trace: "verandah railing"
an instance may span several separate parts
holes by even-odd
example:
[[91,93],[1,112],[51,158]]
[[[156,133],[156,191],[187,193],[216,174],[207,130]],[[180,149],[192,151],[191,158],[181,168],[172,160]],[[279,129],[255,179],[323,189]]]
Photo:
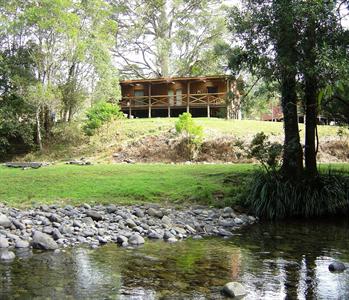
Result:
[[158,95],[144,96],[122,97],[122,100],[120,102],[121,107],[125,108],[130,107],[136,108],[149,107],[182,107],[188,106],[188,99],[189,101],[189,106],[193,107],[204,106],[221,106],[225,104],[226,93],[206,93],[204,94],[189,94],[189,98],[187,94],[173,95]]

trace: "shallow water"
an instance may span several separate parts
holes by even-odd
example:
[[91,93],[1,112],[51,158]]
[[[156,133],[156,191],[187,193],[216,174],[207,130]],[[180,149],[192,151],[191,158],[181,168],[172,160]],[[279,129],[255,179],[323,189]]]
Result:
[[228,281],[239,281],[245,285],[249,293],[246,299],[349,299],[349,270],[342,273],[330,273],[327,266],[335,259],[349,264],[349,227],[346,222],[326,222],[266,224],[258,224],[237,231],[235,236],[227,240],[216,238],[200,240],[188,240],[172,244],[148,241],[144,246],[136,249],[124,249],[112,244],[94,250],[82,247],[71,249],[67,249],[60,253],[44,252],[33,253],[25,251],[17,253],[17,258],[13,263],[0,264],[0,299],[129,299],[136,300],[150,299],[220,299],[220,288]]

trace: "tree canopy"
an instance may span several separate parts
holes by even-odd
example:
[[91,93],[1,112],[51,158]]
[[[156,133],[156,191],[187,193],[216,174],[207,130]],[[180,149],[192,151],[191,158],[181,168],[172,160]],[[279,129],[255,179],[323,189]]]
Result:
[[223,6],[217,0],[192,0],[188,1],[160,0],[147,1],[143,0],[119,0],[114,2],[117,11],[115,18],[119,25],[115,49],[115,55],[122,74],[129,77],[150,77],[183,76],[222,73],[222,67],[219,63],[219,58],[216,54],[215,49],[216,44],[223,43],[226,31]]

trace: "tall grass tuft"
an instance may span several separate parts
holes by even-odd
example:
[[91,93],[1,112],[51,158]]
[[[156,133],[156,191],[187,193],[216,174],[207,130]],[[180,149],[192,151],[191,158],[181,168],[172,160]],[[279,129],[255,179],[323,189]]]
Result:
[[297,182],[286,180],[277,172],[269,172],[259,171],[254,174],[253,180],[246,199],[246,205],[250,208],[253,213],[262,218],[269,219],[278,219],[290,217],[309,217],[345,214],[349,213],[349,174],[338,171],[331,171],[323,172],[313,179],[304,178]]

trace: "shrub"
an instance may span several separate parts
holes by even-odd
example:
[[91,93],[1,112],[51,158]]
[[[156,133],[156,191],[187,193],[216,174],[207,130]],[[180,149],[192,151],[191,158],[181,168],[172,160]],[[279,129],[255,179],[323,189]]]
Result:
[[312,180],[305,177],[297,182],[283,178],[279,172],[272,172],[258,171],[253,177],[248,193],[245,204],[250,208],[253,213],[262,218],[271,219],[279,219],[289,217],[312,217],[328,215],[344,214],[349,212],[349,175],[344,173],[329,171],[326,173],[322,173]]
[[89,136],[94,135],[97,130],[104,124],[105,124],[115,119],[124,117],[118,106],[114,104],[105,102],[99,102],[89,109],[86,114],[87,119],[83,127],[84,133]]
[[184,113],[179,116],[178,120],[175,124],[176,132],[183,135],[183,142],[186,148],[184,149],[189,160],[194,159],[198,152],[203,140],[203,128],[195,123],[190,113]]
[[250,144],[246,147],[242,141],[237,141],[234,145],[242,149],[246,152],[248,158],[253,158],[260,162],[267,172],[271,171],[275,171],[280,166],[281,162],[281,156],[283,147],[280,143],[274,142],[270,142],[268,136],[264,132],[260,132],[255,135]]

